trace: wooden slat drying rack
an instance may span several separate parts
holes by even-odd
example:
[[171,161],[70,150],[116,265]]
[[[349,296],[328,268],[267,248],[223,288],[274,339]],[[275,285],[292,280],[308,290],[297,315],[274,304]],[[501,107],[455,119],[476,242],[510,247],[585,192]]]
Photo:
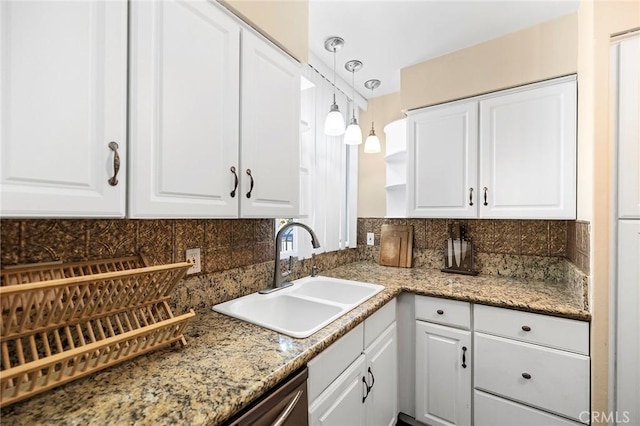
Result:
[[194,311],[175,318],[167,302],[172,291],[192,264],[185,262],[150,267],[142,255],[112,259],[69,263],[40,264],[0,269],[0,297],[2,313],[0,327],[0,405],[5,406],[70,381],[174,342],[186,343],[183,332],[188,320],[196,315]]

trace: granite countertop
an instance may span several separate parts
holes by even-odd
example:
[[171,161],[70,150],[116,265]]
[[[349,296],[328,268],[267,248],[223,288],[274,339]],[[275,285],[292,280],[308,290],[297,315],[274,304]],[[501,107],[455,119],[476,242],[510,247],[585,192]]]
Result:
[[133,359],[2,409],[1,418],[3,423],[16,425],[53,424],[100,424],[104,425],[145,424],[164,425],[175,424],[208,425],[221,423],[299,368],[390,300],[403,291],[535,312],[581,320],[591,320],[581,292],[564,283],[547,283],[484,275],[474,277],[448,274],[429,269],[383,267],[376,264],[360,262],[347,265],[325,272],[320,275],[382,284],[386,288],[374,297],[306,339],[296,339],[208,310],[200,313],[190,322],[185,333],[188,344],[184,347],[177,346],[159,350]]

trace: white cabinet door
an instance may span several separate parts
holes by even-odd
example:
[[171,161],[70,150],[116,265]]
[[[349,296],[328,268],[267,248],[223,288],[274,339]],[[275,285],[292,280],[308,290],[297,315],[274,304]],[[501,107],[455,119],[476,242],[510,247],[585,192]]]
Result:
[[365,367],[365,356],[361,355],[309,406],[309,425],[314,426],[343,426],[347,425],[354,426],[365,424],[365,410],[364,397],[366,393],[366,385],[363,380],[366,374]]
[[[0,98],[2,102],[0,114],[1,150],[0,206],[2,216],[27,217],[123,217],[125,213],[126,177],[126,155],[127,3],[89,0],[80,2],[24,1],[2,1],[0,5],[1,60]],[[120,164],[116,187],[107,182],[114,174],[115,154],[108,146],[112,141],[117,144]]]
[[467,218],[476,217],[478,197],[477,178],[478,120],[478,105],[476,101],[471,101],[435,107],[413,114],[408,118],[407,137],[407,156],[408,162],[407,191],[408,217],[446,217]]
[[623,219],[630,218],[640,218],[640,62],[640,35],[624,40],[614,47],[614,54],[612,58],[615,62],[613,66],[617,71],[614,75],[614,91],[615,95],[614,104],[617,109],[617,117],[615,130],[618,141],[618,217]]
[[397,419],[398,411],[397,397],[398,392],[397,332],[395,321],[388,329],[377,338],[365,352],[367,363],[366,379],[370,390],[366,398],[366,425],[371,426],[385,426],[394,425]]
[[131,74],[130,89],[131,97],[130,132],[131,148],[129,210],[130,217],[238,217],[238,192],[232,194],[235,182],[232,166],[240,174],[238,158],[240,27],[213,4],[203,0],[191,1],[167,0],[163,1],[136,1],[131,3]]
[[471,421],[471,332],[434,324],[416,321],[416,420],[432,425],[468,425]]
[[640,410],[638,406],[640,399],[640,390],[639,386],[640,374],[639,360],[640,356],[640,221],[623,220],[618,222],[617,299],[617,316],[616,379],[617,411],[621,417],[626,412],[630,418],[629,424],[640,424]]
[[575,80],[560,83],[555,82],[529,89],[516,91],[480,101],[480,175],[479,184],[480,218],[576,219],[576,84]]
[[240,212],[243,217],[296,217],[299,213],[299,175],[300,81],[300,71],[299,64],[271,45],[249,31],[243,31],[242,38],[241,154],[241,199]]

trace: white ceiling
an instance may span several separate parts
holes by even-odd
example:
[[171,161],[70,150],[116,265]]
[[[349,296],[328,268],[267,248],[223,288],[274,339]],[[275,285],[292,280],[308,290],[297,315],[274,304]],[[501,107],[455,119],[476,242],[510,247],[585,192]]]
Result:
[[371,92],[362,85],[366,80],[375,78],[381,80],[381,86],[375,90],[374,96],[400,91],[400,69],[433,58],[458,50],[576,11],[580,0],[508,0],[496,1],[474,0],[469,1],[445,0],[309,0],[309,45],[311,53],[321,60],[331,70],[333,66],[333,54],[324,49],[324,40],[331,36],[341,36],[345,41],[344,48],[337,52],[336,63],[337,74],[350,84],[352,75],[344,69],[344,64],[351,59],[357,59],[363,62],[363,68],[355,74],[355,87],[358,92],[367,98],[371,97]]

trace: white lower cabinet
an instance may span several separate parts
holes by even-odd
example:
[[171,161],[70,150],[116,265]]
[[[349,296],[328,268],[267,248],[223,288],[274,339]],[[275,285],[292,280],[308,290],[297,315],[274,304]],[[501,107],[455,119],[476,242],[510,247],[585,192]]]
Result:
[[[569,424],[589,421],[590,391],[589,327],[586,322],[484,306],[474,305],[474,384],[475,388],[474,415],[475,424],[503,424],[518,425],[541,424]],[[491,400],[485,394],[492,394]]]
[[309,413],[309,425],[365,425],[365,409],[364,400],[367,390],[366,384],[363,380],[366,371],[365,367],[366,363],[365,355],[360,355],[321,395],[310,404]]
[[341,338],[308,363],[309,373],[308,387],[309,397],[309,425],[335,426],[380,425],[394,425],[398,416],[397,401],[397,358],[396,301],[394,299],[360,325]]
[[[512,426],[516,424],[523,426],[566,426],[570,425],[577,426],[581,424],[558,416],[557,416],[502,398],[483,392],[476,390],[474,392],[474,425],[479,426]],[[588,418],[587,413],[583,417]]]
[[[416,320],[416,420],[431,425],[460,425],[471,424],[471,334],[469,321],[470,303],[426,297],[416,296],[416,318],[428,318],[434,315],[440,324]],[[454,328],[460,326],[467,329]]]

